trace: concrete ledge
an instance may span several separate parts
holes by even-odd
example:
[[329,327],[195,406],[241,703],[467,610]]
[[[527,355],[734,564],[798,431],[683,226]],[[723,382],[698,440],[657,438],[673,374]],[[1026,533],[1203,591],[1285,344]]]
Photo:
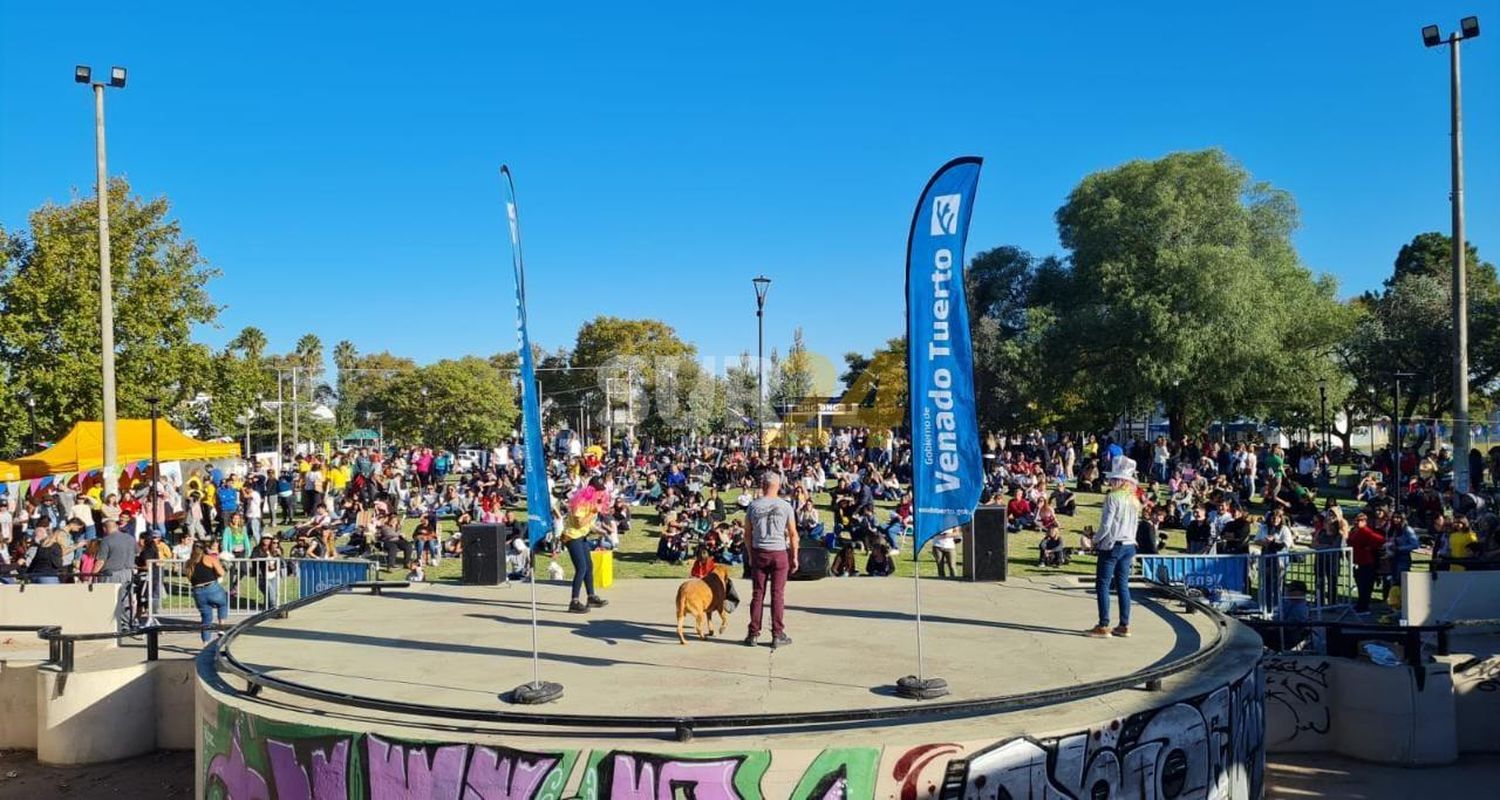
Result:
[[0,625],[59,625],[66,633],[79,634],[111,632],[115,630],[115,612],[120,586],[115,584],[4,585],[0,586]]
[[1450,764],[1459,753],[1453,676],[1449,664],[1436,663],[1423,666],[1419,688],[1418,672],[1409,666],[1387,667],[1349,659],[1315,655],[1267,655],[1264,661],[1266,670],[1266,747],[1270,752],[1333,752],[1370,761],[1410,766]]
[[0,749],[36,750],[37,744],[37,731],[36,727],[38,694],[37,687],[40,661],[6,661],[0,663]]
[[35,686],[37,714],[36,725],[36,748],[39,762],[52,765],[76,765],[117,760],[150,752],[157,747],[157,683],[152,664],[142,663],[137,665],[87,672],[62,673],[50,666],[40,668]]

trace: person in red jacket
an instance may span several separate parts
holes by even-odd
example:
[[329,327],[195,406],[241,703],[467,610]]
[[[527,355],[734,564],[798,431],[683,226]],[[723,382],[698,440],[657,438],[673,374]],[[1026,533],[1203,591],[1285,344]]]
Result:
[[1355,610],[1360,613],[1368,612],[1379,561],[1385,541],[1385,536],[1370,527],[1368,515],[1362,512],[1356,515],[1355,524],[1348,537],[1348,543],[1352,550],[1354,573],[1358,596]]

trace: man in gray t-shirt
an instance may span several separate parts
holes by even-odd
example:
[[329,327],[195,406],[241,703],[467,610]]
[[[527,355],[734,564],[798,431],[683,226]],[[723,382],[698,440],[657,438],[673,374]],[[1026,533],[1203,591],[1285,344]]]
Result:
[[785,633],[783,624],[785,585],[791,570],[797,562],[798,542],[792,505],[779,496],[782,480],[781,474],[767,469],[761,476],[761,496],[752,501],[746,511],[745,528],[746,555],[753,582],[749,629],[745,645],[756,646],[762,623],[764,602],[768,579],[772,594],[772,648],[788,645],[792,641]]

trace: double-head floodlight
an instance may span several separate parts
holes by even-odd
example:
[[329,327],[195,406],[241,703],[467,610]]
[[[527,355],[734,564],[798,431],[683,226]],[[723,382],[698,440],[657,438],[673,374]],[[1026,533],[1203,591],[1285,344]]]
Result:
[[[114,88],[122,88],[126,85],[127,73],[125,67],[114,66],[110,70],[108,85]],[[78,64],[75,68],[75,82],[82,84],[90,84],[92,80],[92,71],[90,67]]]
[[[1470,16],[1462,19],[1459,24],[1459,31],[1453,38],[1457,40],[1476,38],[1481,33],[1477,16]],[[1426,25],[1421,30],[1424,45],[1428,47],[1438,46],[1447,42],[1443,37],[1437,25]]]

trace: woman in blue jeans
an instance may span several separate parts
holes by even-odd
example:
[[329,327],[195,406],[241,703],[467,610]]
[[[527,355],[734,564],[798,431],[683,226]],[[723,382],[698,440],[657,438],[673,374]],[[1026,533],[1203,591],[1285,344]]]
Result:
[[[1116,460],[1113,470],[1105,476],[1111,485],[1103,504],[1100,525],[1092,540],[1097,554],[1096,589],[1098,612],[1098,624],[1086,633],[1091,637],[1129,637],[1130,603],[1129,581],[1136,552],[1135,538],[1142,506],[1137,495],[1136,463],[1133,459],[1122,456]],[[1110,592],[1113,587],[1120,604],[1119,625],[1113,629],[1109,628],[1110,612]]]
[[210,540],[207,545],[195,544],[191,556],[183,569],[191,585],[192,596],[200,614],[202,626],[201,638],[206,644],[214,637],[210,628],[216,615],[219,622],[226,621],[230,598],[220,581],[226,571],[219,558],[219,544],[217,540]]
[[[570,497],[561,536],[574,568],[569,610],[573,613],[586,613],[592,608],[605,606],[608,602],[596,594],[593,581],[592,561],[588,539],[601,510],[610,506],[609,498],[603,478],[597,475]],[[585,596],[580,590],[586,590]]]

